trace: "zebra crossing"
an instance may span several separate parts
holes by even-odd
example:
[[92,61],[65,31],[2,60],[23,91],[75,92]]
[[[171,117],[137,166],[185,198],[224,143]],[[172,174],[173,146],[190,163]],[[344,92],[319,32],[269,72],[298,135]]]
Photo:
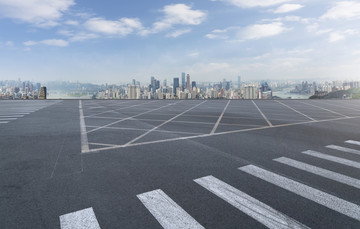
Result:
[[[238,189],[211,175],[192,180],[197,184],[211,193],[234,207],[243,213],[269,228],[309,228],[307,225],[294,219],[287,215],[251,196],[251,193],[246,193]],[[279,174],[260,167],[256,165],[251,164],[238,168],[238,171],[250,176],[252,176],[327,208],[358,221],[360,221],[360,207],[357,203],[353,203],[315,187],[311,187],[306,181],[291,178],[291,174]],[[150,212],[163,228],[167,229],[174,228],[205,228],[199,222],[190,215],[181,207],[181,203],[177,203],[161,189],[151,191],[136,196],[146,209]],[[280,157],[272,160],[282,166],[290,167],[313,175],[322,177],[353,188],[360,189],[360,180],[340,173],[319,167],[300,161],[285,157]],[[100,228],[101,223],[96,220],[95,214],[92,208],[88,208],[80,211],[60,216],[61,229],[74,228]],[[311,150],[308,150],[300,153],[308,156],[344,166],[360,169],[360,163],[356,161]],[[360,151],[346,147],[334,145],[324,146],[339,153],[350,154],[360,155]],[[349,140],[344,143],[355,146],[360,146],[360,141]]]
[[[6,124],[16,120],[30,114],[46,107],[54,104],[59,102],[61,101],[12,101],[11,105],[6,102],[8,101],[2,101],[0,104],[0,124]],[[15,107],[13,103],[17,103]]]

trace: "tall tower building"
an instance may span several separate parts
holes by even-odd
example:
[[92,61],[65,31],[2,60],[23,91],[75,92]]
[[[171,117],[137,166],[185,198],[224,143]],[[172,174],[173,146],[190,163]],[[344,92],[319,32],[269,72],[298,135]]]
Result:
[[186,87],[190,92],[191,87],[190,76],[191,75],[187,74],[186,79]]
[[47,99],[47,88],[43,86],[40,88],[40,92],[38,98],[39,99]]
[[135,85],[128,85],[128,99],[139,99],[140,97],[140,90],[139,86]]
[[238,88],[240,89],[241,87],[241,78],[242,77],[238,76],[237,83]]
[[184,90],[186,86],[185,83],[185,72],[182,72],[182,83],[181,87],[182,85],[182,90]]
[[179,88],[180,87],[179,82],[179,78],[174,78],[173,88],[173,92],[176,97],[177,93],[177,88]]

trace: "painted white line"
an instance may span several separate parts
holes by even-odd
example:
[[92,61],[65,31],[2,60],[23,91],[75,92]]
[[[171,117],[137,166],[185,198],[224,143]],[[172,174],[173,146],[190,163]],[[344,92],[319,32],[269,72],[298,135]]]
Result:
[[15,112],[13,113],[0,113],[0,116],[17,115],[27,115],[31,113],[23,113],[19,112],[21,113]]
[[159,189],[153,191],[137,195],[139,199],[149,211],[156,219],[160,223],[162,227],[166,229],[185,228],[194,229],[198,228],[199,229],[205,228],[202,226],[184,210],[175,202],[161,190]]
[[307,118],[313,121],[317,121],[316,120],[305,114],[293,108],[288,105],[281,102],[277,100],[274,100],[277,102],[290,109],[301,115],[302,115]]
[[[111,123],[94,129],[87,132],[87,133],[91,133],[98,130],[105,128],[124,121],[129,120],[142,115],[145,114],[149,113],[153,111],[161,109],[165,107],[167,107],[173,104],[166,104],[166,105],[153,109],[140,113],[139,113],[136,115],[125,118],[122,119]],[[183,101],[183,100],[179,102],[176,103],[184,102]]]
[[271,128],[272,127],[274,126],[272,124],[265,115],[260,109],[254,101],[252,99],[252,102],[254,105],[258,110],[262,116]]
[[344,115],[344,114],[339,113],[328,109],[315,105],[312,104],[307,102],[306,103],[298,100],[295,100],[301,103],[315,107],[329,112],[335,114],[348,118],[349,116]]
[[344,141],[347,143],[356,145],[360,146],[360,141],[348,140],[349,141]]
[[249,165],[238,169],[252,175],[277,186],[284,189],[294,193],[326,207],[340,213],[360,221],[360,206],[355,204],[319,190],[303,184],[285,177],[263,169],[253,165]]
[[310,150],[302,152],[304,154],[322,159],[330,161],[348,166],[360,169],[360,163],[358,162],[357,162],[342,158],[329,155],[314,151]]
[[311,165],[288,158],[284,157],[279,158],[273,160],[275,161],[307,172],[333,180],[356,188],[360,189],[360,180],[341,174],[328,170]]
[[5,116],[0,116],[0,118],[17,118],[24,117],[24,115],[9,115]]
[[100,229],[100,227],[92,207],[90,208],[89,208],[78,211],[60,216],[60,225],[61,229]]
[[80,124],[81,142],[81,152],[84,153],[89,152],[89,147],[87,135],[85,122],[84,117],[82,105],[82,100],[79,100],[79,106]]
[[89,145],[105,146],[121,146],[119,145],[112,144],[98,143],[90,143],[89,141]]
[[239,190],[216,178],[212,176],[208,176],[201,178],[193,180],[206,189],[222,199],[244,213],[253,218],[267,227],[273,229],[285,228],[289,229],[296,228],[309,228],[302,224],[280,212]]
[[[321,101],[322,103],[323,103],[337,107],[345,108],[346,109],[350,109],[356,111],[360,111],[360,109],[358,109],[350,107],[344,106],[337,104],[336,105],[334,104],[323,101]],[[312,100],[318,102],[320,102],[320,101]]]
[[353,149],[340,146],[334,145],[327,145],[329,146],[325,146],[328,148],[344,152],[349,153],[360,155],[360,151],[358,150]]
[[0,124],[4,124],[9,123],[9,121],[0,121]]
[[0,118],[0,121],[10,121],[15,120],[18,118]]
[[324,120],[312,121],[308,121],[295,123],[291,123],[276,125],[271,127],[269,126],[264,126],[260,127],[229,131],[219,132],[212,134],[205,134],[193,136],[182,137],[174,138],[159,140],[144,142],[136,143],[126,146],[122,145],[118,147],[107,147],[99,149],[94,150],[90,150],[90,152],[98,152],[106,150],[110,150],[120,148],[145,145],[152,144],[168,142],[184,140],[209,137],[220,135],[234,134],[237,133],[268,129],[272,128],[276,128],[292,126],[301,125],[312,123],[319,123],[333,121],[341,120],[352,119],[360,118],[360,116],[356,116],[356,117],[345,118],[343,117]]
[[223,117],[226,110],[229,105],[231,100],[230,99],[224,108],[222,112],[214,126],[211,132],[209,133],[211,134],[215,133],[215,132],[219,125]]
[[[202,134],[204,133],[188,132],[171,131],[161,130],[154,130],[154,132],[172,133],[177,134],[192,134],[192,135],[196,134],[197,135]],[[148,131],[152,129],[143,129],[137,128],[115,127],[106,127],[103,129],[113,129],[126,130],[143,131]],[[96,128],[100,126],[98,126],[88,126],[86,127]]]
[[186,113],[194,109],[208,101],[209,100],[206,100],[202,102],[198,104],[197,104],[194,106],[179,114],[164,122],[141,135],[137,137],[125,144],[125,146],[127,146],[135,142],[149,134],[155,130],[156,130],[162,126],[181,116],[181,115]]
[[119,113],[118,111],[122,109],[126,109],[142,105],[147,104],[149,104],[157,101],[150,101],[152,102],[147,102],[139,104],[137,104],[125,107],[121,107],[117,109],[113,109],[111,110],[98,113],[86,116],[84,117],[86,118],[96,116],[101,114],[110,113],[112,112]]

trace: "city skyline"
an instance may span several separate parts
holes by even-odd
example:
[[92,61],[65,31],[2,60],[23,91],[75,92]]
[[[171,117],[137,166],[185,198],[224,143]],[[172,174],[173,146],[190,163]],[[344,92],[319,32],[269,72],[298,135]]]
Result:
[[1,62],[0,79],[21,79],[41,82],[59,80],[98,83],[107,82],[112,83],[129,82],[132,77],[146,83],[150,76],[171,80],[182,72],[190,73],[198,81],[216,81],[223,78],[235,80],[240,74],[244,81],[259,80],[276,80],[281,79],[298,80],[315,78],[319,80],[326,79],[332,80],[341,79],[355,80],[359,78],[358,66],[360,59],[359,33],[360,3],[355,1],[295,0],[259,0],[255,1],[233,0],[203,0],[194,2],[182,1],[154,1],[150,2],[136,1],[91,1],[69,0],[6,1],[0,0],[0,24],[5,32],[0,37]]

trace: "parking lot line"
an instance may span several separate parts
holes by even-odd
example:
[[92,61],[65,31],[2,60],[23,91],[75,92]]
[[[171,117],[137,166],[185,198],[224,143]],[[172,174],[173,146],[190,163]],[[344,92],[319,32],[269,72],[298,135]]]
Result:
[[288,108],[296,112],[301,115],[302,115],[307,118],[311,120],[316,121],[314,118],[312,118],[309,116],[293,108],[288,105],[281,102],[277,100],[275,100],[275,101]]
[[271,128],[273,125],[272,124],[265,115],[260,109],[254,101],[252,99],[252,102],[257,109],[268,124]]
[[219,125],[219,124],[221,121],[223,117],[225,112],[229,105],[231,100],[230,99],[224,108],[222,112],[214,126],[211,132],[209,133],[211,134],[215,133],[216,130]]

